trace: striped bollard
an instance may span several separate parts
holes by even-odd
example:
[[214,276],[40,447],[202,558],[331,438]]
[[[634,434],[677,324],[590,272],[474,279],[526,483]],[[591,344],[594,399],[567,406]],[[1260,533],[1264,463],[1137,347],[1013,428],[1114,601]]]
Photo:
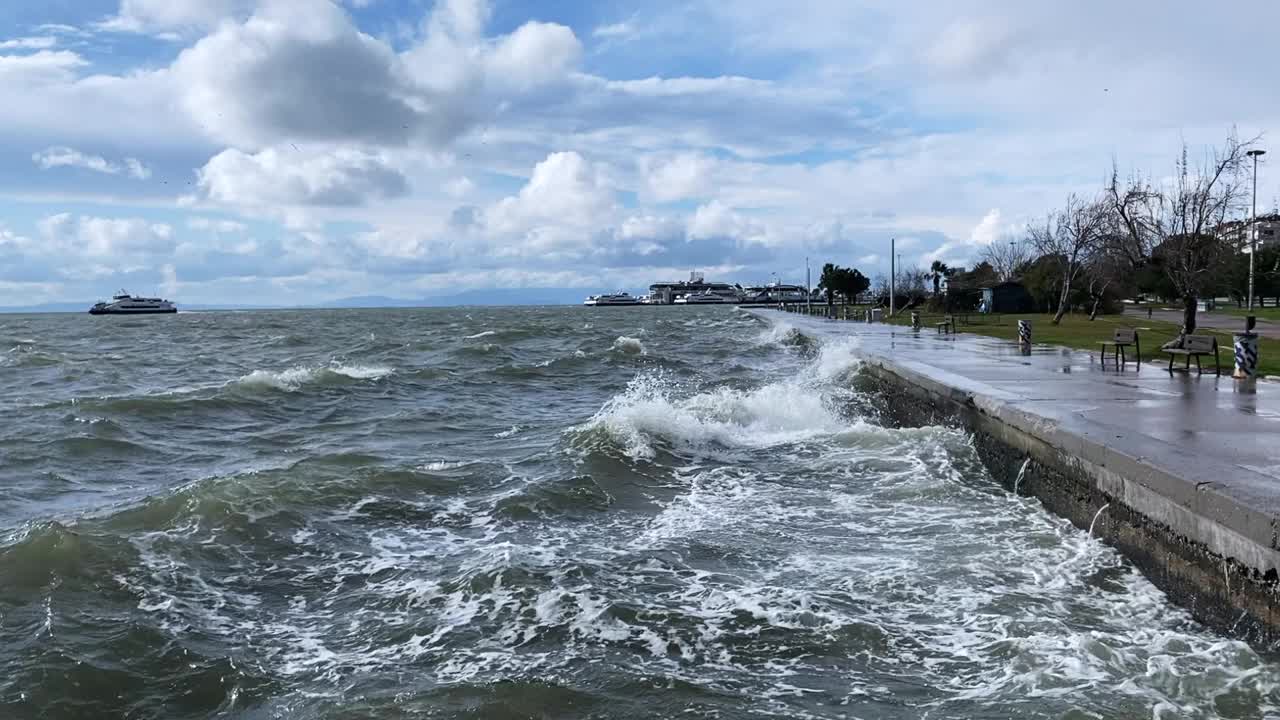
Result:
[[921,328],[920,316],[919,312],[913,311],[911,314],[911,327],[913,331],[919,331]]
[[1023,354],[1030,354],[1032,339],[1032,330],[1030,321],[1024,320],[1018,320],[1018,342]]
[[1258,335],[1251,333],[1234,335],[1234,350],[1235,366],[1233,377],[1239,379],[1254,379],[1257,374],[1258,350]]

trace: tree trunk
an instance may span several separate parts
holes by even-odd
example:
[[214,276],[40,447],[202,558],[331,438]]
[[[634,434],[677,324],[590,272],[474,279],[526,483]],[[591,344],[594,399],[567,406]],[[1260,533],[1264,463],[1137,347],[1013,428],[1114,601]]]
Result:
[[1052,321],[1052,325],[1059,325],[1068,307],[1068,300],[1071,287],[1070,279],[1066,278],[1063,282],[1060,296],[1057,311]]
[[1197,298],[1194,294],[1190,294],[1184,297],[1184,308],[1183,312],[1184,318],[1179,340],[1186,335],[1194,334],[1196,328]]
[[1095,321],[1102,299],[1102,295],[1095,295],[1093,301],[1089,317],[1090,322]]

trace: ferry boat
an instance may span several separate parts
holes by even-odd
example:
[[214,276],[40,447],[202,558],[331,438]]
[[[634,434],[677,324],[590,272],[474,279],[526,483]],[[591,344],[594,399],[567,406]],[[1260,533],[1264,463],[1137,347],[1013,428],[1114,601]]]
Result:
[[705,304],[736,304],[739,300],[735,297],[719,293],[709,290],[701,292],[687,295],[676,299],[674,304],[686,304],[690,305]]
[[621,291],[611,294],[593,295],[588,297],[583,303],[586,306],[627,306],[644,304],[640,298],[633,296],[626,292]]
[[90,308],[89,314],[94,315],[119,314],[156,314],[177,313],[177,308],[171,301],[159,298],[149,298],[130,295],[126,290],[121,290],[113,296],[111,302],[98,302]]

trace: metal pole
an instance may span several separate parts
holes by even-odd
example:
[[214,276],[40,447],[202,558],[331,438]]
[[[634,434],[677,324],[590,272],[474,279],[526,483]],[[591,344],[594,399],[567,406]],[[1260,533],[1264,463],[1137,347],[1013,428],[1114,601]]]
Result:
[[1257,229],[1256,208],[1257,168],[1259,153],[1250,152],[1253,158],[1253,182],[1252,215],[1250,227],[1250,248],[1248,294],[1248,310],[1252,311],[1254,307],[1254,277]]
[[891,238],[891,266],[890,289],[890,302],[889,315],[892,319],[895,313],[896,279],[895,253],[896,251],[896,238]]
[[808,255],[805,259],[806,267],[806,311],[811,314],[811,281],[809,261]]

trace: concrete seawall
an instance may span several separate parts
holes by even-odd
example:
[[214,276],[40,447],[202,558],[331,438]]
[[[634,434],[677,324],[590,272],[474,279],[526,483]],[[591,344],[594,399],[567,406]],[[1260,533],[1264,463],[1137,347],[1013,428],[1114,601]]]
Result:
[[969,335],[950,336],[893,326],[834,321],[767,310],[749,310],[751,314],[819,338],[855,338],[865,374],[883,392],[886,420],[906,425],[959,422],[973,431],[978,452],[994,477],[1011,489],[1019,468],[1031,458],[1018,492],[1035,495],[1049,509],[1115,546],[1162,589],[1204,623],[1269,651],[1280,650],[1280,390],[1269,384],[1249,389],[1226,377],[1171,375],[1155,368],[1101,369],[1095,356],[1061,348],[1039,347],[1025,357],[1008,341]]

